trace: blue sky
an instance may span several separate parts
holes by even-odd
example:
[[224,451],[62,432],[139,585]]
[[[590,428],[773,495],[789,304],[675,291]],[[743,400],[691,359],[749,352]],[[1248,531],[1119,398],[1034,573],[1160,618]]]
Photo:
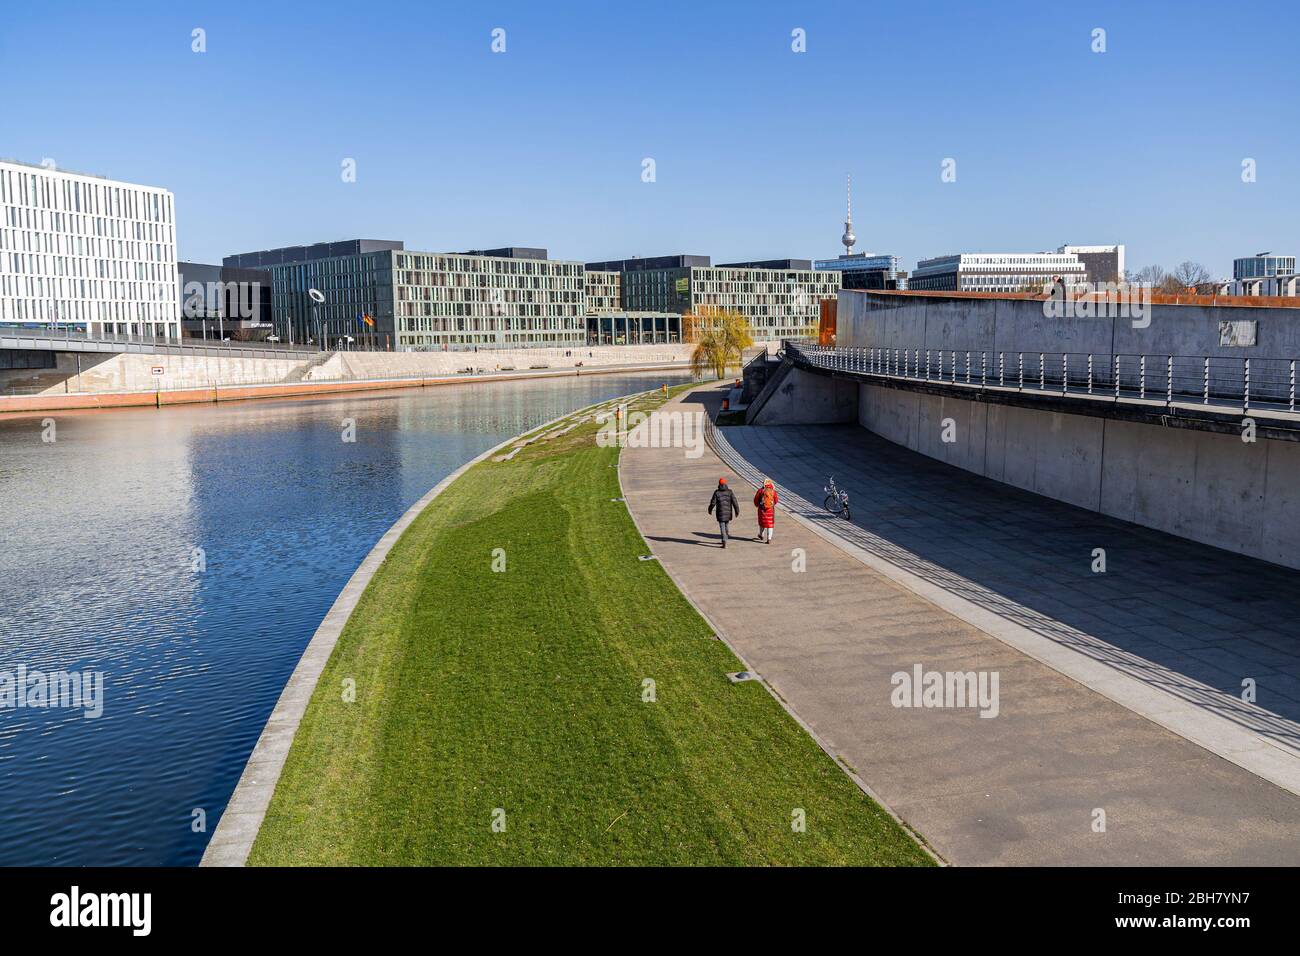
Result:
[[[180,257],[210,262],[232,252],[356,236],[403,239],[409,248],[440,251],[513,244],[546,246],[554,257],[586,260],[687,252],[729,259],[837,255],[847,173],[853,174],[858,249],[899,254],[910,269],[918,258],[958,251],[1013,251],[1123,241],[1132,267],[1199,260],[1216,275],[1229,274],[1233,255],[1300,251],[1300,126],[1295,119],[1297,9],[1293,3],[975,3],[787,2],[491,3],[389,2],[51,3],[10,5],[0,20],[0,79],[6,89],[0,155],[167,187],[176,193]],[[207,53],[191,52],[191,30],[206,30]],[[506,30],[506,53],[491,53],[491,30]],[[939,179],[943,159],[956,159],[957,182]],[[806,30],[807,53],[791,52],[793,29]],[[1091,52],[1093,29],[1106,29],[1106,53]],[[1257,161],[1257,182],[1241,182],[1244,158]],[[641,182],[642,159],[656,160],[656,182]],[[342,182],[341,163],[356,160],[357,182]]]

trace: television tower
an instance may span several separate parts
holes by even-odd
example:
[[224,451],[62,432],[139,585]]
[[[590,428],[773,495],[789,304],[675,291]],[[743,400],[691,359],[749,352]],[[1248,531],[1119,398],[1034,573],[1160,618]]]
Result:
[[847,177],[847,214],[844,231],[841,240],[842,244],[845,246],[846,256],[852,255],[852,248],[856,241],[856,237],[853,232],[852,225],[851,198],[851,173]]

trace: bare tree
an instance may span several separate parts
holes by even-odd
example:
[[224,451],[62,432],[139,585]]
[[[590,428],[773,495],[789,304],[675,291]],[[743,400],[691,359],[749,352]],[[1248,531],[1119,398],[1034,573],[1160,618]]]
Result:
[[1189,260],[1181,263],[1174,271],[1173,276],[1183,288],[1191,288],[1209,282],[1211,278],[1210,271],[1200,264]]
[[1169,274],[1159,265],[1148,265],[1132,274],[1132,279],[1138,283],[1160,289]]

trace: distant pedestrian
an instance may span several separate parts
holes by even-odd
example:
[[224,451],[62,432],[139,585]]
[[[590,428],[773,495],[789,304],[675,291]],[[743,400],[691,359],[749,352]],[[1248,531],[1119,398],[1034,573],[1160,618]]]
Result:
[[727,548],[729,522],[741,512],[735,495],[727,485],[726,477],[719,478],[718,485],[713,494],[708,509],[708,513],[714,514],[719,525],[721,542],[721,548]]
[[754,504],[758,510],[759,533],[756,539],[771,544],[774,529],[775,509],[778,501],[778,497],[774,484],[771,479],[765,479],[763,485],[756,493],[754,497]]

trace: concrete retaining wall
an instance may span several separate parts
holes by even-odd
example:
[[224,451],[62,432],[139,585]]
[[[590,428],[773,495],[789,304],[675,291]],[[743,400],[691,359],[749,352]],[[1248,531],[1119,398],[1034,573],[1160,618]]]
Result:
[[807,372],[790,365],[784,365],[775,372],[753,404],[755,410],[751,416],[747,416],[747,424],[767,425],[851,422],[857,418],[858,398],[858,387],[856,383]]
[[[168,390],[283,381],[306,364],[300,359],[261,357],[225,357],[182,355],[155,355],[128,353],[81,353],[55,352],[55,369],[0,371],[0,395],[7,394],[7,390],[28,394],[101,393],[146,390]],[[152,374],[155,367],[163,369],[162,375]]]
[[664,364],[689,361],[691,345],[658,345],[596,346],[567,349],[558,348],[499,350],[472,352],[341,352],[307,374],[309,380],[329,378],[366,378],[455,374],[467,368],[491,372],[505,367],[525,371],[535,365],[546,365],[553,369],[573,369],[580,361],[584,366],[633,364],[640,365]]
[[[1055,499],[1217,547],[1298,569],[1300,562],[1300,443],[1262,439],[1249,444],[1234,436],[983,403],[864,384],[859,387],[858,420],[862,426],[894,442],[960,468]],[[953,442],[944,442],[945,420],[951,419]]]

